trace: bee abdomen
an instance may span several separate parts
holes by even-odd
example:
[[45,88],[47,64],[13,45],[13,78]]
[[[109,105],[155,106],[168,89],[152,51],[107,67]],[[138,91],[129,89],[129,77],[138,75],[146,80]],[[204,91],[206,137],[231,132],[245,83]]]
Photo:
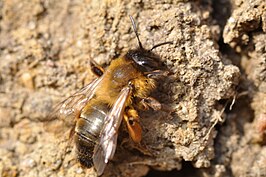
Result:
[[108,109],[107,105],[92,105],[86,110],[81,112],[80,118],[78,119],[75,130],[74,140],[76,145],[77,153],[77,157],[80,162],[83,166],[90,167],[93,165],[92,160],[93,152],[95,144],[99,137],[102,127],[103,127],[104,119],[108,111]]
[[82,165],[88,168],[92,167],[93,166],[92,159],[93,151],[95,144],[96,143],[92,141],[83,135],[81,134],[76,133],[74,136],[74,140],[76,145],[77,154],[77,158],[81,164]]

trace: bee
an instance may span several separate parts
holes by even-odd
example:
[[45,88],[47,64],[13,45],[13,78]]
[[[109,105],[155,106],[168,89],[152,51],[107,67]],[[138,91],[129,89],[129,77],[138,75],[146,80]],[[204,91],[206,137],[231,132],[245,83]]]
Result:
[[[74,142],[76,149],[77,158],[81,165],[89,168],[93,166],[96,170],[98,175],[102,174],[109,160],[113,158],[116,150],[118,133],[122,120],[124,120],[128,130],[129,135],[134,143],[140,143],[142,136],[142,130],[139,115],[137,109],[146,109],[151,108],[155,110],[160,109],[161,105],[158,101],[151,97],[150,94],[156,87],[156,77],[168,74],[165,71],[159,70],[162,65],[158,57],[151,51],[156,47],[167,44],[171,44],[173,42],[165,42],[156,45],[149,50],[143,48],[139,38],[133,18],[130,16],[134,32],[137,38],[139,46],[138,49],[130,50],[124,55],[116,59],[112,60],[108,68],[104,69],[95,62],[91,60],[91,70],[98,77],[80,90],[62,102],[54,109],[56,116],[52,116],[64,123],[66,127],[71,127],[69,131],[69,136]],[[62,130],[56,128],[52,131],[56,133],[62,133]]]

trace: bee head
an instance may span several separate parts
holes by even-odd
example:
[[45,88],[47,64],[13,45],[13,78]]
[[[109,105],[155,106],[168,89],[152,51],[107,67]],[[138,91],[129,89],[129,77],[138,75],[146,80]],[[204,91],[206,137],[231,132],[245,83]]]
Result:
[[126,59],[133,60],[136,65],[141,71],[146,72],[152,71],[158,69],[162,66],[162,64],[159,59],[160,58],[151,52],[151,51],[143,49],[144,48],[141,48],[137,49],[128,51],[126,55],[125,54]]
[[160,43],[154,46],[149,50],[147,50],[143,48],[139,38],[139,36],[137,32],[136,25],[132,16],[129,16],[133,27],[133,30],[136,35],[138,41],[139,47],[138,49],[128,51],[126,55],[124,56],[128,59],[130,59],[134,61],[137,66],[141,71],[146,72],[152,71],[158,69],[162,66],[162,63],[160,62],[160,58],[152,52],[152,50],[160,46],[167,44],[173,44],[173,42],[168,42]]

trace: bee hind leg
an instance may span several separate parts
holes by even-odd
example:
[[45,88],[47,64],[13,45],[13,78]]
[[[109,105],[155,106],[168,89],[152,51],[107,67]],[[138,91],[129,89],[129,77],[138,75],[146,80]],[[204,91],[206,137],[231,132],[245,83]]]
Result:
[[128,129],[129,134],[131,138],[135,144],[134,145],[134,149],[136,149],[142,153],[149,156],[153,156],[153,154],[151,151],[145,144],[141,143],[142,135],[142,129],[140,125],[139,116],[136,110],[132,107],[131,107],[125,111],[124,118],[125,121]]
[[134,108],[130,108],[126,110],[124,115],[124,119],[126,123],[128,130],[130,136],[135,143],[140,143],[140,142],[142,138],[142,129],[140,125],[139,116],[137,112]]

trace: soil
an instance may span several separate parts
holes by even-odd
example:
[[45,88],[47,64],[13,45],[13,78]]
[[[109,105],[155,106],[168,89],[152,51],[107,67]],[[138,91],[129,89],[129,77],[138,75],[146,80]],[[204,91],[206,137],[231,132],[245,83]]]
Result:
[[171,73],[168,77],[160,81],[153,96],[172,111],[155,111],[151,110],[140,112],[143,131],[142,145],[151,153],[145,153],[129,139],[125,126],[121,126],[116,153],[113,160],[109,162],[103,176],[207,176],[219,177],[226,176],[266,176],[266,29],[266,5],[264,0],[247,1],[243,0],[165,1],[128,1],[120,1],[62,0],[58,1],[36,0],[25,1],[17,0],[0,0],[0,174],[4,177],[10,177],[83,176],[97,176],[93,168],[87,169],[80,166],[75,157],[75,149],[71,143],[60,140],[43,128],[54,106],[93,80],[95,76],[91,73],[89,63],[91,59],[104,66],[130,49],[138,47],[129,17],[131,14],[135,20],[143,46],[148,49],[159,43],[170,41],[174,43],[156,48],[154,52],[160,57]]

